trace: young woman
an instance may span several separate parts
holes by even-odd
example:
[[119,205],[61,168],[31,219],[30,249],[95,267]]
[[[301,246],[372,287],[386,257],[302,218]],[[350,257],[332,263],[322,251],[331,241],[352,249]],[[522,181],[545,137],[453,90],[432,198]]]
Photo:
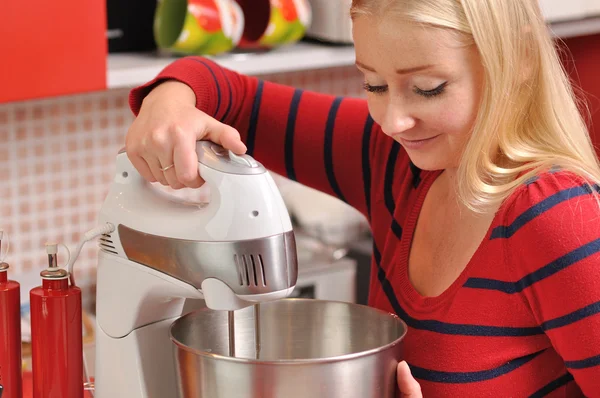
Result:
[[410,327],[404,343],[406,359],[398,368],[398,384],[405,396],[447,397],[486,396],[518,397],[600,395],[600,167],[570,85],[535,0],[354,0],[351,9],[357,66],[364,76],[367,100],[335,97],[279,85],[231,72],[202,57],[186,57],[172,63],[152,81],[131,91],[131,108],[137,116],[126,138],[127,154],[146,179],[176,188],[201,186],[194,149],[196,140],[210,139],[238,153],[249,152],[271,170],[335,196],[357,208],[369,219],[374,239],[369,305],[398,314]]

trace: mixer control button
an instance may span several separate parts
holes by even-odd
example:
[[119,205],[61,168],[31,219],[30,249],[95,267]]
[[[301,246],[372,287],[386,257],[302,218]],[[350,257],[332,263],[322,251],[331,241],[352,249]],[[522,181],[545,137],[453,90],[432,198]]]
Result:
[[211,144],[211,149],[217,156],[221,157],[225,156],[226,150],[222,147],[218,145],[214,144],[212,146]]
[[250,157],[248,156],[241,156],[237,155],[231,151],[229,151],[229,156],[232,161],[239,164],[244,166],[253,168],[254,167],[258,167],[258,165],[256,161]]

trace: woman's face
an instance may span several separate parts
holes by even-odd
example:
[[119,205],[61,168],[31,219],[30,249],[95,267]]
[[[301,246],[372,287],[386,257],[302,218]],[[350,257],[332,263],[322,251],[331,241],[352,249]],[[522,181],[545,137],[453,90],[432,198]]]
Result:
[[360,16],[354,20],[353,34],[358,69],[363,73],[370,112],[373,118],[382,128],[383,132],[397,141],[405,148],[413,163],[422,170],[438,170],[458,167],[461,154],[471,134],[478,110],[484,79],[484,71],[475,45],[467,46],[460,42],[456,34],[448,30],[429,28],[408,23],[389,17]]

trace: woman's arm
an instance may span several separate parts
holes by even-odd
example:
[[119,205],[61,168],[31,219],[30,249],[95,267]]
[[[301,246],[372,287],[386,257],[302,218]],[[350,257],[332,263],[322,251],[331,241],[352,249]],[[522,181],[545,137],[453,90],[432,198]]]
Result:
[[370,193],[371,165],[374,123],[369,114],[366,101],[362,99],[337,97],[298,89],[239,74],[221,67],[214,62],[202,57],[187,57],[175,61],[167,67],[153,80],[131,91],[130,104],[134,114],[139,115],[145,97],[160,83],[169,80],[179,81],[191,88],[195,96],[196,108],[226,125],[232,126],[240,133],[249,153],[271,170],[286,177],[342,199],[365,214],[367,209]]
[[571,173],[563,171],[555,173],[545,173],[536,181],[523,188],[507,208],[505,226],[495,230],[492,239],[507,239],[509,265],[515,273],[514,281],[496,282],[495,288],[507,294],[522,294],[530,306],[542,329],[549,338],[553,346],[564,361],[568,371],[563,377],[573,377],[586,396],[595,396],[600,390],[600,199],[598,186],[591,188],[580,178]]

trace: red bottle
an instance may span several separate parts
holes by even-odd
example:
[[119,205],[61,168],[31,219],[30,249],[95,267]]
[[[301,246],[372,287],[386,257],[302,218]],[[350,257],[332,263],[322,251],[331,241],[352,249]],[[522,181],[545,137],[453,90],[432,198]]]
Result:
[[8,280],[8,275],[9,264],[2,262],[0,265],[0,390],[3,398],[22,398],[22,368],[21,345],[21,327],[20,304],[20,286],[18,282]]
[[47,244],[49,267],[40,273],[43,285],[30,290],[32,348],[33,398],[82,398],[84,389],[83,378],[82,315],[81,290],[77,287],[69,285],[69,272],[57,267],[57,244]]

